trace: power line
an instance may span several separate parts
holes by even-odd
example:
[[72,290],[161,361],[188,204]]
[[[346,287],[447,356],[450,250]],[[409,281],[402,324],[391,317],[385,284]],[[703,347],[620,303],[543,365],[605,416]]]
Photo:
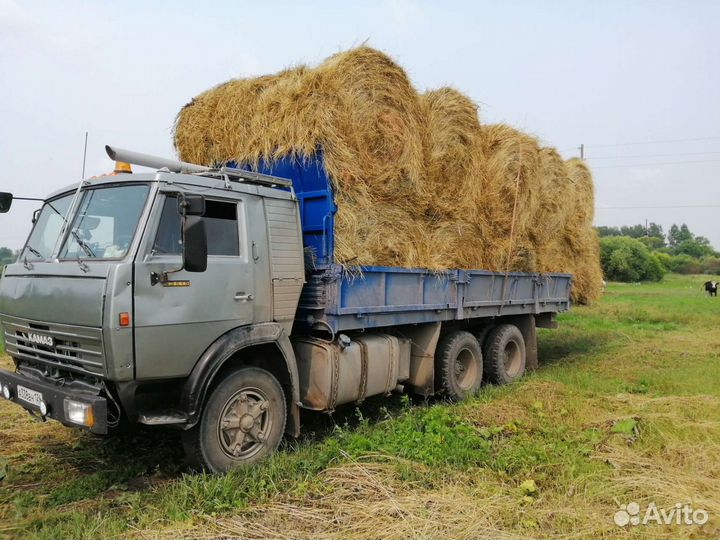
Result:
[[660,140],[644,141],[639,141],[620,143],[592,144],[586,144],[585,147],[607,147],[628,146],[635,145],[656,144],[660,144],[684,142],[693,142],[711,140],[720,140],[720,136],[712,136],[710,137],[699,137],[695,138],[673,139]]
[[720,162],[720,159],[713,159],[709,160],[691,160],[685,161],[667,162],[645,163],[613,165],[601,166],[595,167],[596,166],[590,167],[594,170],[599,169],[633,167],[657,166],[664,165],[671,165],[686,164],[699,163]]
[[664,205],[662,206],[627,206],[605,207],[596,207],[596,210],[610,210],[633,209],[674,209],[697,208],[720,208],[720,205]]
[[700,155],[716,154],[720,154],[720,151],[710,151],[706,152],[700,152],[678,153],[654,154],[632,155],[610,156],[600,156],[596,157],[592,156],[584,158],[587,160],[608,159],[640,158],[668,157],[669,157]]

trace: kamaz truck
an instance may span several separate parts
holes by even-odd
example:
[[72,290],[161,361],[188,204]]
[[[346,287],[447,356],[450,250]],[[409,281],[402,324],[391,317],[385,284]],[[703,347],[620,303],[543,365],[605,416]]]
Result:
[[[255,462],[276,450],[284,434],[299,435],[302,409],[325,411],[372,396],[407,391],[459,400],[476,392],[484,381],[502,385],[516,380],[537,365],[536,327],[555,327],[554,314],[570,309],[571,275],[454,269],[441,272],[410,268],[339,265],[333,258],[335,208],[332,187],[320,161],[288,159],[262,166],[259,173],[232,166],[210,168],[107,147],[110,158],[155,169],[151,173],[110,175],[87,179],[49,195],[34,215],[33,227],[16,263],[5,266],[0,283],[0,318],[6,351],[14,363],[14,371],[0,370],[0,394],[37,416],[104,435],[137,424],[181,429],[190,462],[214,473]],[[0,193],[0,211],[8,212],[14,196]]]

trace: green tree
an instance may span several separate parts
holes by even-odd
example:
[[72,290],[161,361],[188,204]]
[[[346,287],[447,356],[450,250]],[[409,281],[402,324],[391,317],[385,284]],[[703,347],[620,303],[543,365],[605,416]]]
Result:
[[641,224],[630,226],[623,226],[620,228],[621,236],[627,236],[633,238],[640,238],[646,236],[647,232],[645,227]]
[[665,270],[659,259],[639,240],[625,236],[605,237],[600,239],[601,264],[606,279],[629,282],[646,281],[657,281],[663,278]]
[[686,224],[683,223],[679,228],[676,224],[672,225],[668,234],[668,242],[669,246],[675,248],[685,241],[689,241],[693,240],[693,235],[690,231]]
[[694,241],[701,245],[711,247],[710,240],[703,236],[694,236]]
[[661,226],[655,223],[649,223],[647,226],[640,224],[629,226],[614,227],[612,226],[601,226],[595,227],[599,237],[618,236],[627,236],[639,239],[650,237],[658,239],[650,241],[651,246],[663,247],[666,245],[664,232]]
[[17,253],[11,249],[6,247],[0,247],[0,266],[5,266],[3,265],[14,263],[17,257]]
[[702,266],[699,260],[687,254],[679,254],[671,257],[669,269],[672,272],[683,274],[696,274],[702,272]]
[[599,237],[615,236],[619,236],[621,235],[619,227],[605,226],[597,226],[596,230]]
[[665,242],[662,237],[654,236],[644,236],[637,239],[644,244],[652,251],[665,247]]
[[674,250],[676,254],[685,254],[695,258],[699,258],[713,254],[712,248],[706,243],[698,242],[696,238],[692,240],[685,240],[676,246]]
[[653,222],[650,222],[647,229],[647,235],[650,237],[657,237],[663,239],[663,245],[665,245],[664,239],[665,235],[663,231],[662,226]]
[[658,262],[659,262],[664,271],[667,272],[671,271],[672,255],[668,253],[661,251],[657,251],[653,253],[653,254]]
[[702,269],[702,273],[715,275],[720,274],[720,257],[714,256],[704,257],[701,261]]

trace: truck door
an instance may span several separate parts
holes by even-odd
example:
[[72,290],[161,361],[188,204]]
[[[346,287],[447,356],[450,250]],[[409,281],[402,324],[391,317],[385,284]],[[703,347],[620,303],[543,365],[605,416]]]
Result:
[[194,273],[183,271],[168,273],[168,283],[156,282],[153,276],[181,268],[181,222],[177,206],[177,198],[171,194],[159,194],[143,245],[136,261],[134,314],[136,373],[137,379],[179,377],[187,375],[204,350],[218,337],[233,328],[252,323],[254,319],[254,264],[250,253],[245,201],[206,197],[205,225],[208,243],[208,263],[206,272]]

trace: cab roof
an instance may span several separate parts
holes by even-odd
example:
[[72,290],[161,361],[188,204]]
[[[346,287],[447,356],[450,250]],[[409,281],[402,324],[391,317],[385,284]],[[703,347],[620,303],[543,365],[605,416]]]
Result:
[[[180,191],[193,191],[193,187],[223,191],[225,196],[232,197],[232,193],[247,193],[265,197],[281,199],[296,199],[292,187],[279,186],[271,187],[271,181],[260,184],[249,181],[239,181],[235,179],[226,179],[215,174],[199,173],[195,174],[177,173],[160,170],[155,172],[111,174],[89,178],[83,181],[83,189],[108,185],[117,185],[141,182],[164,184],[170,186],[177,186]],[[76,182],[50,194],[46,199],[51,199],[76,190],[81,182]],[[257,176],[263,179],[263,174]],[[271,180],[273,177],[267,176]]]

